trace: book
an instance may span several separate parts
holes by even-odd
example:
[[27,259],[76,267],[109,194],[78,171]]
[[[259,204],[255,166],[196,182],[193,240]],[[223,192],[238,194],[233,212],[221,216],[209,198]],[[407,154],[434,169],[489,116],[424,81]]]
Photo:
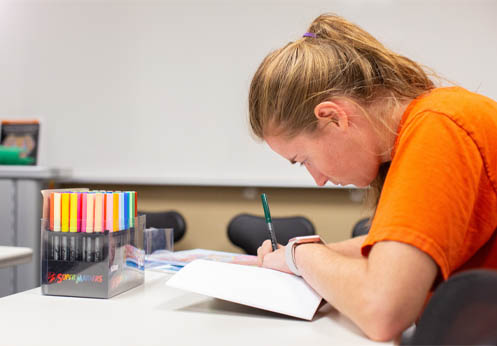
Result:
[[323,299],[301,278],[295,275],[261,267],[197,259],[185,266],[167,281],[168,286],[173,287],[232,302],[295,317],[311,321]]

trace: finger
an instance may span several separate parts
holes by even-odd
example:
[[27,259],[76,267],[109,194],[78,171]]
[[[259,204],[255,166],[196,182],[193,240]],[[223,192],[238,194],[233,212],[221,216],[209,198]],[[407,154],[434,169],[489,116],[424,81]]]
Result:
[[272,245],[270,240],[268,239],[263,242],[261,246],[263,253],[266,254],[270,252],[272,252]]
[[257,250],[257,264],[258,266],[262,266],[263,262],[262,247],[261,245]]

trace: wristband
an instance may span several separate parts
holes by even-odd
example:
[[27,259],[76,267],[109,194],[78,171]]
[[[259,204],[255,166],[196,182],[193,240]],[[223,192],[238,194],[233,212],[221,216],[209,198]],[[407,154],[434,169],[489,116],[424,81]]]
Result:
[[324,244],[320,236],[316,235],[306,236],[297,237],[290,239],[285,249],[285,260],[287,265],[291,272],[298,276],[302,276],[296,265],[295,256],[295,249],[298,245],[308,243],[319,243]]

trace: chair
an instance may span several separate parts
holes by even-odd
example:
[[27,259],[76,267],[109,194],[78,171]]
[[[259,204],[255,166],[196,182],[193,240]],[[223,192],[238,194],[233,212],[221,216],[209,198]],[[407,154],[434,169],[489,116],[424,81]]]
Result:
[[439,286],[427,305],[411,337],[406,340],[402,340],[403,345],[441,345],[497,345],[497,270],[483,270],[479,269],[460,273],[450,278]]
[[355,237],[364,235],[368,234],[371,225],[370,224],[370,219],[371,218],[368,217],[361,219],[353,226],[352,234],[352,237]]
[[146,214],[146,227],[148,228],[152,227],[159,228],[174,228],[174,241],[175,243],[182,239],[186,232],[186,222],[184,218],[180,213],[176,211],[170,210],[171,211],[151,212],[140,212],[139,214]]
[[[247,254],[256,255],[258,247],[267,239],[269,239],[268,230],[264,217],[247,214],[239,214],[230,221],[227,228],[228,237],[233,244],[244,250]],[[315,235],[315,230],[313,225],[307,218],[298,216],[286,217],[272,218],[276,239],[279,244],[286,245],[291,238],[298,236]]]

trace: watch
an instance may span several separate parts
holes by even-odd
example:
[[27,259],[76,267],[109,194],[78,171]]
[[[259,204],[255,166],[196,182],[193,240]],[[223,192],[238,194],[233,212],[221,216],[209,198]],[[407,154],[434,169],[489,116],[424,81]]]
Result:
[[325,244],[319,235],[312,235],[310,236],[301,236],[290,239],[286,247],[285,252],[285,257],[286,263],[288,267],[295,275],[300,276],[301,275],[296,265],[295,258],[295,249],[297,245],[308,243],[318,243]]

